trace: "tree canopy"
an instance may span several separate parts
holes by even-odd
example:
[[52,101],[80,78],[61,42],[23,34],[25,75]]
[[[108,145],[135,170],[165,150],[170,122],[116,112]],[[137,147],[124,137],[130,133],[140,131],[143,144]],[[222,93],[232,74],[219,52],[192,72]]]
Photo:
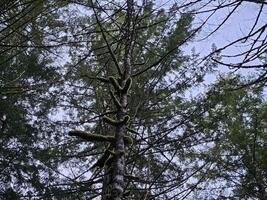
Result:
[[[0,2],[0,153],[0,197],[4,199],[100,199],[104,200],[141,199],[267,199],[267,150],[266,59],[266,22],[263,18],[266,10],[266,3],[262,1],[239,0],[235,1],[155,1],[151,0],[141,1],[97,1],[93,0],[49,1],[14,0]],[[249,6],[254,6],[257,13],[246,33],[242,36],[222,45],[206,42],[207,52],[198,52],[197,41],[207,39],[217,34],[229,22],[228,20]],[[210,25],[216,16],[222,18],[215,27]],[[244,45],[237,54],[228,50],[236,48],[240,44]],[[225,15],[224,10],[230,11]]]

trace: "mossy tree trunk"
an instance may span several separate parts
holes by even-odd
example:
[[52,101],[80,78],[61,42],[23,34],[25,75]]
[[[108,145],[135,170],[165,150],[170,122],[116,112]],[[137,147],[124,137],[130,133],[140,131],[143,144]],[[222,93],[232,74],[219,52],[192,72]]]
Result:
[[[102,200],[120,200],[123,198],[124,188],[125,161],[125,144],[124,137],[127,131],[126,126],[127,125],[125,121],[127,117],[128,91],[131,85],[132,56],[133,46],[133,18],[134,0],[127,0],[127,13],[125,19],[124,26],[122,27],[123,31],[124,45],[124,52],[122,65],[121,67],[114,57],[115,64],[118,69],[118,77],[116,81],[119,85],[118,88],[115,82],[113,84],[115,91],[114,99],[114,103],[117,107],[116,120],[118,122],[124,121],[125,123],[121,123],[115,126],[115,139],[114,148],[115,154],[110,167],[108,166],[106,167],[105,172],[106,173],[104,178],[103,187]],[[108,53],[113,54],[112,50],[110,48]]]

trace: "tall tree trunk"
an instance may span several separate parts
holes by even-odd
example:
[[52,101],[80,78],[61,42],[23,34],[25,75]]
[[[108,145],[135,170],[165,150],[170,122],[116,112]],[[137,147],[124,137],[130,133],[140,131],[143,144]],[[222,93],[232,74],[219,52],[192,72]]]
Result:
[[[125,161],[125,149],[124,136],[127,131],[125,122],[120,125],[116,126],[115,133],[115,145],[114,143],[115,156],[109,169],[105,169],[106,176],[103,183],[103,191],[102,200],[120,200],[123,198],[124,188]],[[121,29],[124,31],[123,36],[125,42],[123,63],[122,69],[122,73],[120,73],[120,85],[123,89],[131,77],[132,63],[132,60],[131,58],[133,45],[133,30],[132,23],[133,25],[134,1],[132,0],[127,0],[127,14],[124,25]],[[127,116],[128,92],[128,90],[122,90],[118,95],[118,99],[121,106],[117,111],[116,118],[117,121],[123,121]]]

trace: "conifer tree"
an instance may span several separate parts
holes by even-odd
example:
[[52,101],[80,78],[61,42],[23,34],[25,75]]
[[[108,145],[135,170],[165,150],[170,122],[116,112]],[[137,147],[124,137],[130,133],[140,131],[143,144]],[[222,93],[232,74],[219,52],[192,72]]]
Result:
[[[266,107],[262,89],[245,88],[235,91],[230,90],[232,85],[248,85],[249,81],[240,80],[235,76],[227,76],[209,88],[208,93],[196,96],[198,90],[206,90],[202,83],[209,72],[214,72],[222,57],[214,44],[212,56],[204,65],[198,54],[193,49],[191,55],[185,55],[185,47],[201,30],[202,26],[196,27],[194,20],[198,12],[193,12],[202,1],[195,1],[183,4],[149,0],[141,1],[109,1],[103,0],[42,1],[18,0],[1,3],[0,18],[0,114],[1,148],[0,197],[7,199],[35,198],[40,199],[183,199],[195,199],[256,198],[261,200],[266,198],[266,157],[265,153],[266,133]],[[240,4],[236,0],[232,5]]]
[[45,144],[43,140],[50,128],[44,128],[47,114],[54,103],[53,91],[48,92],[51,86],[55,86],[58,76],[56,69],[52,64],[51,50],[46,45],[45,38],[43,30],[54,22],[49,14],[53,5],[44,3],[41,1],[1,1],[0,22],[0,123],[0,183],[0,199],[20,199],[24,197],[44,193],[46,185],[46,180],[50,178],[44,176],[48,171],[43,162],[48,162],[48,156],[41,153],[46,149]]
[[[228,76],[223,79],[218,81],[210,90],[208,101],[202,104],[204,113],[199,117],[195,117],[191,122],[195,123],[194,129],[202,134],[203,140],[206,138],[207,146],[202,152],[196,152],[192,154],[192,158],[203,159],[203,162],[208,162],[213,163],[206,175],[205,181],[199,186],[199,191],[195,191],[195,196],[202,199],[219,199],[217,198],[231,199],[235,198],[240,199],[257,199],[261,200],[266,199],[266,158],[266,102],[263,90],[258,88],[245,88],[238,90],[231,90],[232,85],[242,84],[242,79],[238,78],[234,79]],[[201,191],[205,186],[205,192]]]
[[[87,168],[91,170],[91,177],[87,182],[93,182],[102,177],[102,186],[92,185],[88,193],[97,195],[100,189],[103,199],[122,199],[163,198],[167,197],[169,192],[179,189],[179,192],[184,193],[185,189],[179,186],[188,174],[182,175],[180,164],[175,160],[182,148],[172,148],[172,141],[177,139],[176,129],[183,124],[184,117],[191,112],[181,96],[189,88],[202,81],[206,70],[196,71],[190,66],[195,61],[189,62],[189,57],[184,56],[181,50],[181,46],[187,43],[196,32],[190,25],[193,19],[192,15],[176,13],[175,5],[165,10],[156,6],[152,1],[140,3],[133,1],[129,1],[125,4],[115,4],[93,1],[92,4],[83,4],[84,9],[88,9],[88,16],[81,17],[79,21],[84,23],[84,29],[73,28],[73,35],[83,35],[83,40],[88,42],[80,46],[71,47],[74,62],[79,63],[74,68],[69,64],[68,80],[73,83],[72,88],[77,95],[73,95],[69,106],[73,107],[83,125],[84,132],[76,128],[68,133],[72,136],[76,136],[89,145],[87,151],[101,151],[100,156]],[[169,180],[171,174],[181,177]],[[83,88],[81,95],[77,88]],[[116,142],[109,141],[109,138],[114,138]],[[126,143],[128,136],[132,142]],[[180,125],[173,125],[179,121]],[[102,143],[106,143],[104,149]],[[172,78],[168,79],[169,74]]]

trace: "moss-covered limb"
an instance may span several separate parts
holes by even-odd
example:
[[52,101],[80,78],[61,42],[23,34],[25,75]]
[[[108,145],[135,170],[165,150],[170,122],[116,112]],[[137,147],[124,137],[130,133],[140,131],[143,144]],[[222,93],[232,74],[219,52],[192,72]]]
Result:
[[103,117],[103,121],[109,124],[114,126],[118,126],[125,125],[129,122],[130,118],[127,114],[123,119],[124,120],[118,121],[117,121],[106,116]]
[[130,116],[128,115],[127,115],[123,117],[125,118],[122,120],[123,125],[124,124],[128,124],[130,120]]
[[109,82],[113,85],[114,89],[119,93],[127,94],[130,88],[131,88],[132,82],[132,78],[129,77],[126,81],[124,86],[122,87],[120,84],[121,81],[112,76],[109,77]]
[[109,147],[98,160],[90,169],[97,168],[95,167],[103,168],[105,164],[109,158],[110,156],[110,152]]
[[129,77],[126,81],[124,86],[121,91],[123,94],[128,94],[128,92],[131,87],[132,83],[132,79]]
[[120,85],[118,81],[115,77],[111,76],[110,75],[109,80],[110,82],[113,86],[115,90],[116,90],[119,94],[122,89],[123,89]]
[[114,136],[106,136],[98,134],[93,134],[82,131],[74,130],[75,131],[70,131],[69,134],[71,136],[76,136],[91,142],[114,142]]
[[122,106],[119,101],[116,97],[113,91],[110,91],[110,94],[114,103],[117,108],[118,109],[122,108]]
[[103,119],[103,121],[109,124],[114,126],[118,126],[119,124],[119,122],[106,116],[104,116]]

